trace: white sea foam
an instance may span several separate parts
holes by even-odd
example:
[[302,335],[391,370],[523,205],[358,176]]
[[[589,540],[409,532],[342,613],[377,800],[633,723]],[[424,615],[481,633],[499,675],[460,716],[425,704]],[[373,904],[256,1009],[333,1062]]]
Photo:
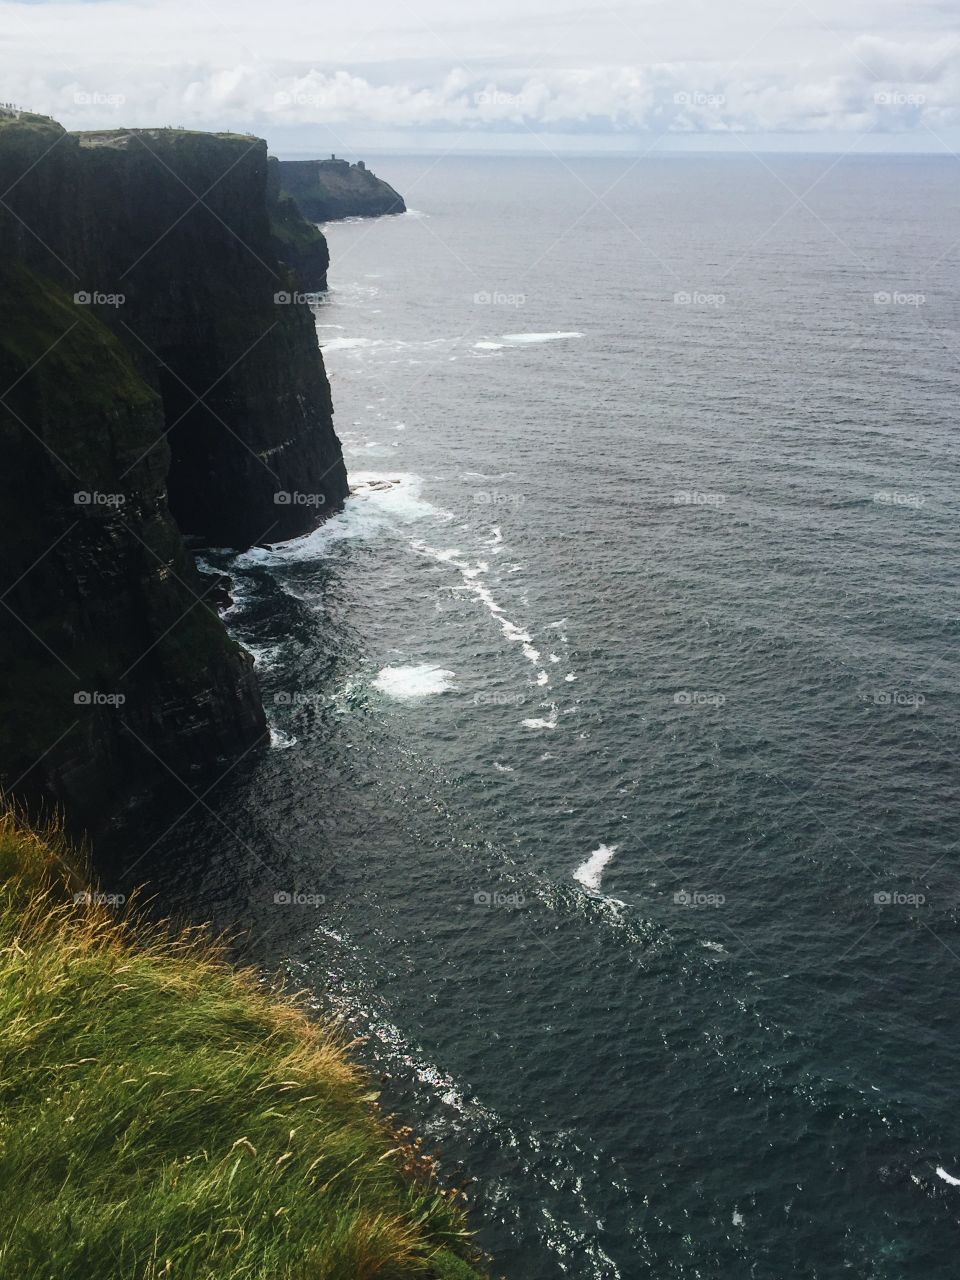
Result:
[[503,341],[507,343],[518,345],[533,344],[566,339],[584,337],[583,333],[575,331],[569,332],[530,333],[514,333],[502,335]]
[[539,668],[541,661],[540,653],[534,645],[532,635],[525,629],[505,616],[505,610],[494,598],[488,586],[480,578],[489,571],[489,563],[481,559],[473,563],[464,558],[458,548],[437,549],[421,542],[415,542],[411,545],[416,552],[458,569],[461,575],[462,585],[458,590],[466,590],[482,603],[497,622],[504,636],[509,642],[519,644],[527,660]]
[[[459,336],[423,339],[410,339],[393,337],[379,338],[372,338],[364,336],[343,336],[326,338],[320,333],[320,344],[324,353],[379,350],[389,353],[430,352],[436,349],[438,354],[444,349],[452,350],[460,340]],[[420,361],[408,358],[408,363],[420,363]]]
[[494,769],[499,772],[504,773],[512,773],[515,771],[513,766],[503,765],[499,761],[494,761]]
[[277,666],[281,652],[281,645],[259,645],[246,641],[243,646],[253,655],[255,668],[259,671],[270,670]]
[[577,680],[577,676],[573,673],[569,673],[564,677],[566,682],[574,682]]
[[402,701],[414,700],[444,692],[453,687],[454,672],[435,665],[427,664],[390,666],[382,668],[374,682],[374,686],[390,697]]
[[338,337],[320,341],[323,352],[369,348],[383,344],[379,341],[364,337]]
[[399,442],[395,441],[388,445],[375,441],[369,441],[362,445],[357,444],[345,445],[343,451],[345,456],[366,458],[370,459],[392,457],[392,449],[397,447]]
[[936,1170],[936,1175],[952,1186],[960,1186],[960,1179],[948,1173],[942,1166],[938,1166]]
[[522,723],[524,727],[537,730],[555,730],[557,726],[558,709],[556,704],[551,704],[549,717],[534,717],[522,719]]
[[503,349],[504,344],[491,341],[479,341],[474,344],[474,349],[484,351],[498,351]]
[[351,495],[347,498],[343,511],[332,516],[311,533],[267,548],[255,547],[237,557],[237,565],[273,565],[324,557],[330,554],[331,546],[343,540],[370,538],[416,521],[433,518],[449,521],[452,515],[421,498],[422,478],[414,474],[398,472],[382,473],[351,471]]
[[592,891],[599,891],[603,873],[606,867],[618,849],[618,845],[606,845],[601,843],[599,847],[591,853],[588,859],[578,867],[574,873],[574,878],[586,888]]

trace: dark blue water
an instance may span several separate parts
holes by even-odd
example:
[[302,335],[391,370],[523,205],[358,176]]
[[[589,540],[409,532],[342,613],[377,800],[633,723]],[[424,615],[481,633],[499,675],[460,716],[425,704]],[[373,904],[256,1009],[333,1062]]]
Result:
[[283,968],[366,1037],[360,1052],[384,1079],[384,1099],[439,1147],[449,1177],[468,1177],[479,1238],[509,1278],[953,1277],[960,1234],[960,1140],[955,1069],[960,1058],[957,649],[960,171],[950,159],[741,157],[626,160],[388,159],[375,165],[419,213],[330,227],[333,291],[316,311],[356,497],[316,535],[276,551],[213,557],[236,581],[233,632],[256,652],[277,745],[242,762],[208,793],[139,815],[125,839],[167,905],[247,933],[247,958]]

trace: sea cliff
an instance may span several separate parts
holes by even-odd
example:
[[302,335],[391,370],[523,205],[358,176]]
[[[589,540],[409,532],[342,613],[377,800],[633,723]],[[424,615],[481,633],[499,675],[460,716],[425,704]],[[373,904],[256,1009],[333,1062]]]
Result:
[[[0,500],[3,504],[0,660],[5,676],[0,719],[0,780],[26,797],[58,800],[79,824],[96,825],[140,786],[238,759],[265,739],[265,721],[250,657],[229,639],[211,602],[215,590],[198,573],[183,538],[238,547],[301,535],[343,503],[347,481],[312,314],[302,298],[327,250],[319,234],[290,207],[278,212],[279,194],[270,183],[266,144],[252,137],[157,129],[70,134],[44,116],[1,114],[0,119],[0,446]],[[276,231],[279,220],[298,249],[282,259]]]
[[351,165],[345,160],[332,157],[327,160],[279,161],[280,182],[283,192],[294,199],[305,217],[315,223],[350,217],[371,217],[405,212],[406,206],[400,194],[383,180],[377,177],[360,161]]

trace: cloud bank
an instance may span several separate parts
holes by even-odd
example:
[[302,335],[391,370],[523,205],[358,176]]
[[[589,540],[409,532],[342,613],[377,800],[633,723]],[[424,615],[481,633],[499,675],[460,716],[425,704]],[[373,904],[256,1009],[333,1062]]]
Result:
[[[325,57],[311,57],[302,24],[307,11],[314,30],[326,31],[323,13],[283,0],[268,12],[245,4],[131,4],[97,0],[80,4],[0,3],[0,96],[55,116],[71,128],[171,123],[259,132],[303,128],[455,131],[471,135],[544,134],[611,136],[641,132],[666,135],[923,133],[933,140],[960,125],[960,38],[948,32],[936,5],[906,6],[878,0],[888,33],[864,32],[857,0],[835,5],[830,29],[811,18],[803,27],[770,24],[770,11],[718,0],[710,12],[721,57],[702,57],[703,30],[687,33],[653,0],[632,11],[628,28],[621,25],[618,6],[548,15],[537,10],[543,0],[521,0],[475,27],[451,24],[448,9],[391,28],[378,0],[356,4],[353,24],[341,13],[329,29]],[[672,53],[667,59],[642,56],[651,51]],[[543,54],[545,32],[557,37]]]

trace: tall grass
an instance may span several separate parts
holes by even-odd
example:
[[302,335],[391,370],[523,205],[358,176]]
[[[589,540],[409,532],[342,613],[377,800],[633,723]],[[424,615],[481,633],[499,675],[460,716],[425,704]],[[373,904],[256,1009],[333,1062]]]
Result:
[[477,1280],[462,1212],[455,1196],[438,1188],[431,1162],[380,1117],[370,1087],[336,1032],[309,1019],[294,1001],[266,990],[254,972],[238,971],[197,931],[174,933],[125,919],[83,893],[85,865],[55,823],[34,830],[10,806],[0,804],[0,1276],[14,1280],[396,1280],[408,1277]]

